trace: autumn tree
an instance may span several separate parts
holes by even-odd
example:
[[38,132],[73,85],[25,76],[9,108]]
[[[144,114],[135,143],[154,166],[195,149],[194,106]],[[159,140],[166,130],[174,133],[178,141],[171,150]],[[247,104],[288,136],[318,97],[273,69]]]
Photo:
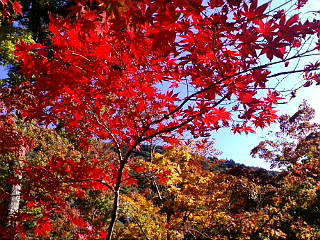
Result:
[[252,150],[252,154],[271,162],[273,167],[282,167],[283,169],[279,176],[278,182],[279,186],[275,200],[278,209],[274,215],[278,218],[279,225],[283,232],[291,239],[318,239],[320,236],[319,228],[320,224],[319,213],[319,168],[320,164],[319,151],[319,124],[312,122],[315,112],[305,101],[299,107],[296,113],[292,115],[282,115],[279,119],[280,127],[280,131],[276,133],[276,138],[260,142],[260,144]]
[[[44,129],[32,123],[28,123],[10,116],[6,116],[1,119],[1,125],[2,134],[0,139],[1,143],[1,176],[0,189],[2,198],[0,203],[1,209],[1,239],[17,239],[57,236],[67,239],[80,238],[84,236],[91,239],[102,239],[106,234],[106,226],[103,222],[109,221],[112,201],[109,187],[114,177],[110,169],[115,153],[104,143],[92,143],[92,148],[88,151],[82,151],[66,133],[58,133],[53,129]],[[107,164],[109,168],[105,168]]]
[[[298,180],[296,173],[293,177],[291,170],[270,174],[266,170],[240,166],[224,171],[218,168],[221,161],[211,159],[190,151],[190,146],[183,146],[169,151],[164,154],[156,154],[152,161],[141,160],[137,163],[140,168],[145,170],[139,176],[139,191],[122,194],[120,219],[122,223],[114,235],[114,239],[128,239],[134,235],[134,239],[255,239],[317,239],[319,235],[318,228],[317,205],[319,200],[315,191],[317,176],[303,172],[304,177]],[[167,172],[165,179],[163,176],[163,172]]]
[[[128,172],[133,151],[143,143],[158,139],[170,145],[179,143],[179,137],[190,135],[196,138],[207,138],[211,131],[230,125],[235,133],[245,133],[254,132],[253,127],[264,127],[274,122],[277,117],[274,107],[281,100],[278,90],[267,85],[273,78],[296,72],[304,72],[306,81],[319,81],[317,71],[320,63],[313,63],[303,68],[277,72],[272,69],[273,64],[287,65],[292,60],[318,54],[319,44],[307,48],[310,39],[319,37],[319,22],[315,20],[301,22],[299,14],[289,15],[279,7],[271,10],[268,3],[261,5],[256,1],[236,1],[232,0],[207,2],[183,0],[165,1],[98,1],[75,0],[67,16],[63,17],[51,14],[49,18],[49,29],[51,36],[48,43],[27,44],[23,43],[18,46],[15,53],[25,80],[18,84],[1,89],[1,95],[10,110],[19,113],[25,121],[35,120],[42,127],[53,127],[58,126],[77,137],[78,143],[82,148],[89,148],[91,139],[97,139],[110,143],[117,153],[112,164],[104,167],[115,172],[110,188],[114,196],[112,215],[109,226],[107,239],[111,239],[117,219],[121,187]],[[307,1],[298,1],[293,7],[301,8]],[[70,175],[77,181],[81,180],[76,173]]]
[[[236,192],[235,189],[241,186],[241,182],[246,183],[252,187],[254,185],[223,172],[213,171],[208,166],[215,168],[218,163],[212,162],[199,153],[192,153],[190,145],[173,149],[164,154],[156,154],[153,160],[149,162],[141,160],[138,165],[145,170],[141,175],[140,179],[149,183],[141,192],[135,192],[123,196],[123,204],[124,212],[131,221],[119,234],[119,239],[125,239],[131,235],[135,235],[137,239],[203,239],[222,239],[233,231],[235,237],[235,229],[233,226],[233,219],[230,215],[231,209],[236,207],[236,201],[240,200],[239,196],[233,197]],[[163,176],[165,172],[166,177]]]

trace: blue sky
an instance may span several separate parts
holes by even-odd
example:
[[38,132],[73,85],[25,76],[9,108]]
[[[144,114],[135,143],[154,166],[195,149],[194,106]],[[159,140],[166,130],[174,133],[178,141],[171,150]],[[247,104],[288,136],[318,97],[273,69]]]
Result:
[[[228,129],[222,129],[217,132],[212,134],[216,141],[215,147],[222,152],[221,158],[233,159],[235,161],[250,166],[257,166],[267,168],[269,168],[270,164],[265,162],[261,159],[257,158],[253,158],[250,156],[250,152],[253,147],[257,146],[259,142],[263,140],[270,131],[278,131],[278,124],[274,124],[269,127],[262,130],[257,130],[257,134],[241,135],[235,135]],[[302,89],[297,93],[297,97],[293,99],[285,105],[281,105],[277,107],[278,113],[283,114],[294,114],[297,110],[298,106],[302,103],[303,99],[306,99],[311,106],[316,110],[316,116],[314,121],[320,123],[320,86],[314,86]]]
[[[253,158],[250,156],[250,152],[253,147],[257,146],[260,141],[264,140],[268,132],[273,131],[278,131],[278,124],[274,124],[263,130],[257,130],[257,134],[241,135],[235,135],[228,129],[222,129],[212,134],[212,136],[216,142],[215,147],[222,152],[220,158],[232,159],[237,162],[250,166],[257,166],[267,168],[269,168],[270,164],[259,158]],[[279,105],[276,109],[279,115],[286,114],[294,114],[297,110],[298,107],[305,98],[311,106],[316,110],[315,122],[320,122],[320,86],[310,86],[312,87],[300,89],[297,93],[297,97],[293,99],[284,105]],[[301,11],[306,14],[302,14],[302,18],[306,18],[310,14],[309,11],[320,11],[320,0],[309,0],[309,2]],[[292,83],[302,80],[300,75],[294,75],[283,84],[293,85]],[[271,6],[279,6],[284,0],[274,0]],[[318,58],[308,59],[311,60],[320,60],[320,55]],[[260,4],[261,4],[268,1],[261,1]]]
[[6,71],[4,67],[0,65],[0,79],[3,79],[7,77]]

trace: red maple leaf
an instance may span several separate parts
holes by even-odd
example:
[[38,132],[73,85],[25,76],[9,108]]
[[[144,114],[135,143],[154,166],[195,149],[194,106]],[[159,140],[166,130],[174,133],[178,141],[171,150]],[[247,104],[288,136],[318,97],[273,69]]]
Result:
[[13,5],[13,9],[16,14],[23,15],[23,10],[22,12],[23,7],[22,6],[18,1],[15,1],[11,4]]
[[270,20],[266,23],[265,23],[261,20],[258,21],[259,28],[258,26],[257,31],[261,33],[265,38],[271,38],[274,33],[274,32],[278,27],[274,22],[273,20]]
[[212,8],[214,8],[221,7],[224,3],[224,1],[222,0],[210,0],[209,6]]
[[35,229],[34,232],[36,236],[45,236],[50,233],[53,229],[53,227],[51,221],[48,217],[44,217],[38,220],[38,224]]

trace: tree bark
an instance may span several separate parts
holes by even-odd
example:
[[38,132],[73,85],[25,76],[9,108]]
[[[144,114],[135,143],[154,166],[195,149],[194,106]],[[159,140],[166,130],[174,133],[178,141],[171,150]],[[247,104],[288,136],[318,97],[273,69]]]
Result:
[[[168,213],[167,211],[166,216],[167,214],[166,219],[167,225],[169,226],[171,218],[171,213]],[[171,240],[170,228],[169,230],[168,228],[166,234],[168,235],[166,236],[167,240]]]
[[122,178],[124,169],[126,162],[124,160],[120,162],[119,173],[117,179],[116,185],[114,191],[113,212],[112,210],[112,212],[111,219],[108,230],[107,240],[111,240],[114,229],[115,223],[117,219],[118,215],[119,206],[120,202],[120,194]]
[[22,179],[22,175],[17,173],[16,172],[16,163],[15,163],[13,164],[12,164],[11,168],[14,173],[14,177],[18,179],[19,183],[15,184],[13,184],[11,188],[10,201],[8,205],[8,218],[7,226],[10,227],[14,227],[16,223],[15,221],[12,221],[13,216],[19,212],[20,199],[21,195],[21,185],[20,180]]

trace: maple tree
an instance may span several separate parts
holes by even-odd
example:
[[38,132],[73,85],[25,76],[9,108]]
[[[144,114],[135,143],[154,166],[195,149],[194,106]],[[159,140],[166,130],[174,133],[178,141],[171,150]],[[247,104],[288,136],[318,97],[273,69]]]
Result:
[[[2,176],[1,187],[1,221],[5,223],[1,225],[1,238],[8,239],[16,238],[21,239],[60,235],[66,239],[80,238],[84,236],[94,239],[104,237],[106,225],[102,224],[109,215],[102,209],[109,203],[110,193],[105,193],[113,176],[109,176],[110,172],[105,170],[104,165],[112,161],[115,155],[104,146],[95,145],[96,150],[88,152],[80,151],[68,137],[59,135],[55,130],[42,128],[30,123],[24,123],[11,117],[10,122],[6,121],[2,122],[1,151]],[[99,196],[99,205],[95,207],[94,199]],[[94,215],[91,211],[94,206]],[[95,159],[99,154],[99,160]],[[8,189],[8,184],[12,189]],[[15,203],[15,207],[11,206]]]
[[[253,133],[253,127],[264,127],[275,121],[277,117],[273,107],[281,100],[279,93],[267,85],[271,78],[296,72],[304,72],[308,83],[319,82],[318,61],[303,68],[273,73],[269,66],[288,63],[292,60],[318,54],[319,44],[304,49],[312,37],[319,38],[319,20],[301,22],[299,15],[289,16],[281,9],[268,9],[268,3],[259,6],[257,1],[209,1],[207,5],[201,1],[178,0],[168,1],[98,1],[75,0],[67,16],[62,17],[51,14],[48,29],[51,33],[50,41],[33,44],[23,43],[17,46],[15,54],[19,62],[20,72],[24,77],[21,82],[1,89],[1,95],[9,109],[20,114],[25,121],[34,120],[45,128],[58,126],[74,136],[81,147],[88,150],[92,148],[91,139],[109,142],[114,147],[116,154],[113,161],[105,163],[100,185],[93,184],[92,188],[107,187],[114,195],[114,199],[107,237],[111,240],[118,214],[121,187],[125,182],[134,183],[129,171],[138,171],[130,167],[133,151],[143,143],[160,139],[169,145],[179,144],[179,137],[189,134],[197,138],[210,137],[210,131],[230,125],[235,133]],[[83,180],[79,171],[90,175],[90,168],[78,168],[75,162],[69,177],[75,182]],[[21,14],[17,1],[1,1],[2,7],[12,6],[15,12]],[[52,230],[45,215],[41,220],[48,232]],[[302,7],[307,1],[297,1],[297,8]],[[48,167],[52,169],[55,165],[53,158]]]

